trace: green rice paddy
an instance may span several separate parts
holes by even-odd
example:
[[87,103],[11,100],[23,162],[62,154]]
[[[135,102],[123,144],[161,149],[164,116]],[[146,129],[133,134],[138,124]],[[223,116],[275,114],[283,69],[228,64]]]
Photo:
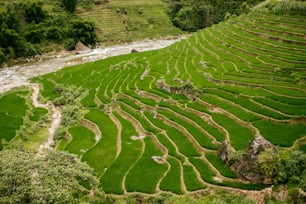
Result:
[[[285,18],[280,18],[278,24],[269,24],[270,20],[279,16],[269,15],[265,23],[264,13],[257,15],[251,13],[219,24],[200,31],[166,48],[156,51],[129,54],[71,67],[33,79],[42,85],[41,95],[50,100],[59,96],[54,92],[56,85],[82,87],[87,93],[79,104],[80,110],[85,111],[84,119],[95,125],[101,133],[101,138],[95,140],[94,131],[81,124],[68,128],[71,138],[62,149],[77,154],[95,170],[100,180],[100,185],[106,193],[117,194],[140,192],[149,194],[166,191],[178,194],[204,189],[209,185],[226,186],[244,189],[259,189],[265,186],[249,184],[236,180],[237,176],[217,158],[217,150],[223,140],[228,139],[232,147],[239,151],[244,151],[257,132],[278,147],[291,147],[297,139],[305,137],[306,133],[305,117],[306,103],[306,92],[305,77],[306,65],[305,28],[306,16],[296,19],[292,18],[289,25]],[[1,126],[1,139],[14,137],[14,132],[22,121],[23,110],[13,110],[16,117],[12,118],[9,113],[14,108],[4,105],[13,100],[19,100],[22,105],[25,99],[15,94],[0,97],[1,119],[11,120],[15,127]],[[298,31],[305,34],[301,36],[287,36]],[[36,109],[34,115],[39,115],[41,111]],[[223,180],[215,180],[220,174]],[[300,149],[305,150],[304,144]]]

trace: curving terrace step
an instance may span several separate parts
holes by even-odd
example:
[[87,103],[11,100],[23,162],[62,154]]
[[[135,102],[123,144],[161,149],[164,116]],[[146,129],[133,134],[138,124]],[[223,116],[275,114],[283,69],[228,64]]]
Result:
[[86,119],[82,119],[81,122],[82,125],[87,128],[91,130],[95,135],[95,140],[96,144],[101,140],[102,136],[102,134],[97,124],[91,121]]
[[221,29],[217,30],[213,30],[222,36],[224,40],[225,39],[228,39],[227,42],[232,42],[230,43],[236,42],[234,43],[240,45],[240,47],[244,46],[244,50],[245,49],[249,48],[253,49],[249,51],[255,51],[253,50],[259,51],[263,54],[268,54],[270,58],[276,59],[281,61],[297,63],[305,63],[306,58],[303,56],[300,57],[296,55],[293,55],[287,52],[280,52],[278,48],[278,50],[274,50],[267,46],[268,47],[262,47],[261,48],[262,44],[252,44],[249,40],[246,44],[246,42],[241,40],[241,38],[233,38],[233,35],[228,35],[231,33],[227,32],[223,32],[225,31]]

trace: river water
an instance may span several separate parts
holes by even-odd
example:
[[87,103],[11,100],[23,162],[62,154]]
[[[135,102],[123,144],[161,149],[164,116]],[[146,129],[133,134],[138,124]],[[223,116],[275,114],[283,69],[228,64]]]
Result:
[[55,54],[47,57],[47,59],[42,60],[38,60],[35,62],[30,62],[25,64],[4,68],[0,68],[0,93],[5,92],[15,87],[23,86],[24,85],[28,85],[28,79],[37,76],[45,74],[56,71],[64,67],[68,66],[97,60],[129,53],[134,49],[140,52],[145,51],[160,49],[170,45],[180,40],[181,39],[163,40],[148,40],[138,41],[131,43],[105,47],[101,47],[85,52],[76,54],[75,52],[64,52]]

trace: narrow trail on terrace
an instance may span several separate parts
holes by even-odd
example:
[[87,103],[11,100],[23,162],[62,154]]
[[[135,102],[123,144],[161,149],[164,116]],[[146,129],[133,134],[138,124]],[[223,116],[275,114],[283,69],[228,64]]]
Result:
[[52,114],[50,128],[49,126],[48,133],[48,139],[45,143],[41,144],[38,150],[38,154],[42,154],[43,150],[45,149],[49,149],[53,143],[53,139],[55,132],[57,128],[60,124],[61,118],[61,112],[59,108],[54,106],[52,103],[48,102],[45,104],[43,104],[38,101],[38,97],[40,89],[38,84],[32,83],[28,83],[27,85],[31,87],[33,90],[33,92],[31,98],[32,102],[34,107],[39,108],[37,107],[48,109],[51,113]]

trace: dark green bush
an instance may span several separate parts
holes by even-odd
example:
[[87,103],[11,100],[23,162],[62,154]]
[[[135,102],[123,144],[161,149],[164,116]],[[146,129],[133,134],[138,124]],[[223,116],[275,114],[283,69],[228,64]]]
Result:
[[76,9],[77,3],[79,1],[75,0],[62,0],[62,5],[64,6],[65,10],[71,13],[74,13],[75,9]]
[[55,27],[52,27],[48,29],[45,31],[46,39],[56,42],[60,43],[61,42],[62,42],[64,37],[64,33],[60,28],[53,26]]
[[66,50],[71,51],[75,49],[76,47],[77,41],[74,39],[70,39],[72,38],[69,39],[65,41],[65,46],[64,44],[65,49],[68,49]]

